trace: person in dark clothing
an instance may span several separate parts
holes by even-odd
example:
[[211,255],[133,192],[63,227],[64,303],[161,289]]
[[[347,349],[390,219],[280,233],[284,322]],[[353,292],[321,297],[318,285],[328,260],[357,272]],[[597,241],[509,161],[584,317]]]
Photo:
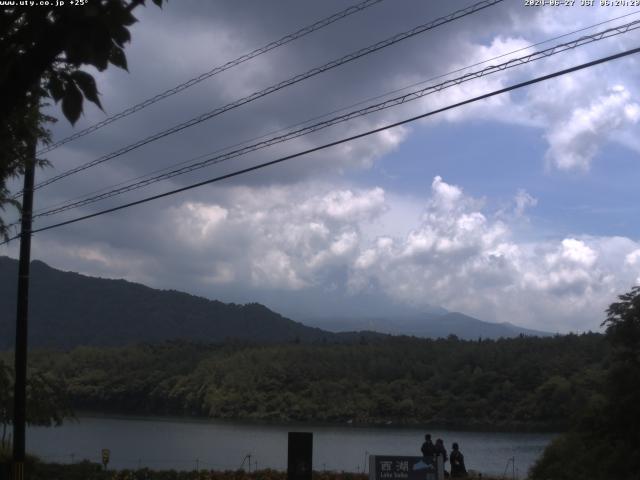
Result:
[[430,465],[434,464],[435,451],[435,447],[431,439],[431,435],[426,433],[425,437],[425,441],[422,445],[421,450],[424,460],[426,464]]
[[464,462],[464,456],[460,451],[457,443],[452,443],[452,451],[450,456],[451,474],[451,478],[457,478],[466,477],[467,473],[466,468]]
[[[434,447],[436,459],[438,456],[442,456],[443,460],[443,467],[445,462],[447,462],[448,458],[446,448],[445,448],[443,440],[439,438],[440,439],[437,439]],[[447,476],[447,473],[445,469],[445,476]]]

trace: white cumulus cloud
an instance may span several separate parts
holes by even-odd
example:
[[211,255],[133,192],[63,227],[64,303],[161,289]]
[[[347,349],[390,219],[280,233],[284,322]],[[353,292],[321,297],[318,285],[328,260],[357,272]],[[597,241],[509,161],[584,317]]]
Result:
[[[395,212],[396,202],[380,187],[365,189],[316,183],[255,188],[229,187],[210,200],[190,201],[143,218],[136,217],[138,237],[119,236],[111,241],[93,241],[72,235],[59,239],[35,236],[33,246],[43,260],[84,273],[126,278],[164,287],[203,292],[204,288],[278,293],[284,297],[309,291],[322,292],[328,302],[337,291],[342,295],[372,294],[398,304],[419,307],[437,305],[492,321],[506,321],[533,328],[562,332],[598,329],[607,305],[640,280],[640,242],[624,237],[574,235],[536,241],[517,238],[513,233],[521,220],[516,216],[500,216],[489,210],[483,201],[467,194],[463,188],[436,175],[421,201],[422,213],[416,206],[413,227],[407,231],[399,224],[388,223],[383,233],[371,236],[371,226]],[[521,207],[535,203],[526,193],[517,192]]]
[[552,330],[573,330],[596,329],[609,302],[633,283],[637,274],[630,265],[636,258],[637,242],[610,237],[563,238],[558,240],[527,243],[513,240],[509,225],[481,211],[481,202],[466,196],[460,187],[448,184],[437,176],[432,185],[431,195],[419,225],[406,236],[367,246],[355,261],[350,285],[352,289],[381,288],[392,297],[416,305],[437,304],[483,317]]
[[603,143],[609,139],[612,133],[624,126],[634,125],[638,122],[640,106],[636,103],[631,101],[631,95],[624,86],[616,85],[609,92],[595,99],[586,107],[575,108],[568,117],[554,124],[552,130],[548,131],[546,136],[549,146],[546,156],[547,160],[559,169],[564,170],[588,170],[590,165]]

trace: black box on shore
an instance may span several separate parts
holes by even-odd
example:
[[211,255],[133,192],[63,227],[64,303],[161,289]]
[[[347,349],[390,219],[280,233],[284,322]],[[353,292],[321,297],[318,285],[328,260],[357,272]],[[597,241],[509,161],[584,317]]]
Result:
[[312,474],[313,440],[313,434],[310,432],[288,432],[288,450],[287,473],[287,480],[311,480]]

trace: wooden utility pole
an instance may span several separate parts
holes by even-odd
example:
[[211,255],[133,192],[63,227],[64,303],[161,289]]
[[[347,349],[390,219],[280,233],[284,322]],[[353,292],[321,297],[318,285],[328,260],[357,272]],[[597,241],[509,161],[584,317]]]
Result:
[[15,343],[15,373],[14,396],[13,436],[13,480],[24,480],[25,440],[26,414],[27,350],[28,330],[28,316],[29,282],[33,197],[34,179],[35,172],[36,138],[30,140],[29,151],[29,157],[26,161],[25,168],[22,207],[19,266],[17,296],[16,338]]

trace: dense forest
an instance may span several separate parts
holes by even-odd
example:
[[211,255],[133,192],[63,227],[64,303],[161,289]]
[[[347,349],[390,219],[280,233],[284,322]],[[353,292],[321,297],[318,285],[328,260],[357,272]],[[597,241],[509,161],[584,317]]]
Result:
[[568,431],[558,437],[545,449],[544,453],[530,473],[532,480],[574,480],[578,478],[588,478],[596,480],[637,480],[640,475],[640,286],[635,286],[629,292],[618,297],[619,301],[610,305],[603,326],[606,326],[605,339],[609,348],[602,385],[602,394],[585,404],[580,406],[572,417]]
[[204,345],[183,342],[123,347],[80,347],[69,352],[35,351],[30,355],[31,367],[59,378],[65,384],[74,409],[125,413],[187,415],[234,419],[370,423],[423,424],[463,428],[564,430],[575,411],[587,404],[598,401],[608,347],[601,334],[585,334],[544,338],[522,337],[514,339],[463,341],[453,337],[437,340],[397,337],[370,340],[365,338],[353,345],[330,344],[308,345],[294,343],[262,346],[242,344]]

